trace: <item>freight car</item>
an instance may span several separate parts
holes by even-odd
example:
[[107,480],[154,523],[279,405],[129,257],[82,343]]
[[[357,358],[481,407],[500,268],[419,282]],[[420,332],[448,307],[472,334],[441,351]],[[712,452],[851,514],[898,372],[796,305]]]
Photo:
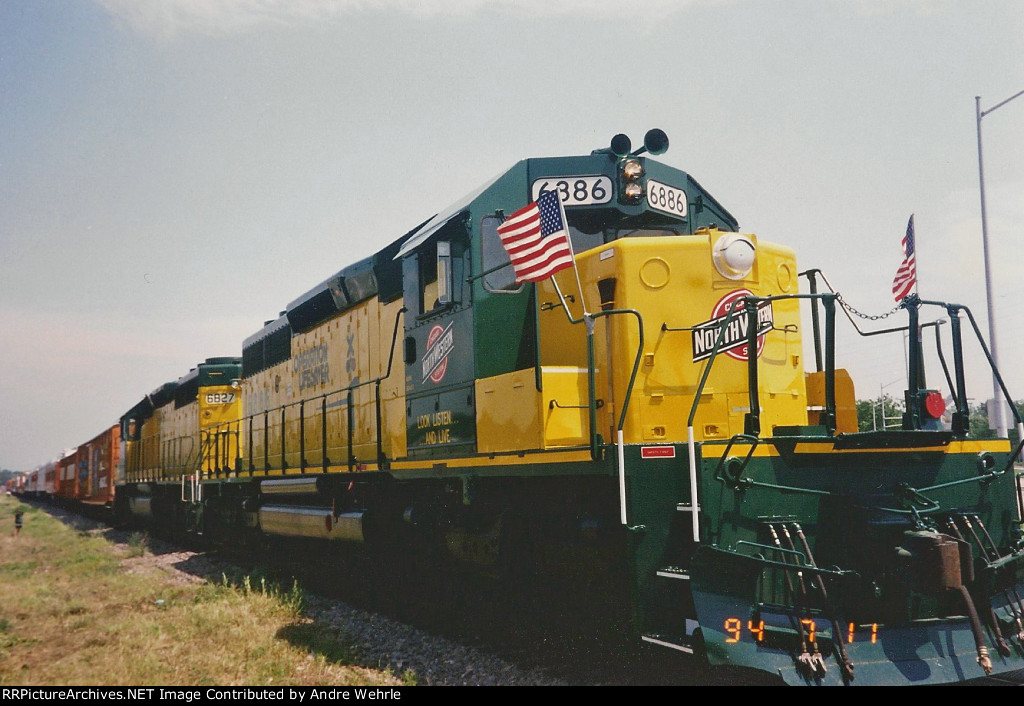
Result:
[[78,447],[73,447],[65,450],[60,456],[57,461],[55,489],[56,487],[55,500],[59,506],[72,507],[78,494],[78,482],[77,459]]
[[20,491],[27,498],[46,501],[53,496],[55,488],[56,462],[51,461],[40,465],[24,474],[24,484]]
[[[955,407],[949,429],[940,422],[946,403],[923,375],[920,336],[911,335],[906,410],[900,430],[858,432],[852,380],[837,364],[836,316],[845,303],[816,270],[799,271],[793,250],[740,231],[736,219],[689,174],[650,158],[666,151],[669,138],[654,129],[636,151],[622,134],[587,156],[526,159],[383,248],[312,287],[242,343],[241,357],[207,359],[186,375],[151,392],[123,415],[118,426],[122,446],[115,501],[116,516],[235,544],[270,537],[360,545],[383,556],[409,546],[512,585],[523,575],[627,576],[636,637],[706,663],[758,669],[793,684],[914,684],[954,682],[1024,668],[1021,510],[1009,441],[971,439],[964,364],[964,322],[978,333],[969,309],[910,296],[902,302],[909,332],[929,327],[921,313],[936,310],[950,319],[951,370],[942,364]],[[540,274],[530,275],[505,226],[531,215],[539,224]],[[814,353],[814,371],[805,371],[805,340]],[[568,242],[548,248],[565,231]]]
[[63,473],[57,495],[64,504],[83,509],[94,515],[105,515],[112,512],[115,494],[115,478],[120,456],[120,426],[116,423],[94,438],[66,453],[62,460]]

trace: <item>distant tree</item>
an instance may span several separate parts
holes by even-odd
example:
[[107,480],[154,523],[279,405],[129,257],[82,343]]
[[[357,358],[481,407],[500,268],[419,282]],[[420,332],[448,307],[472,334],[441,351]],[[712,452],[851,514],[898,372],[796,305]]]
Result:
[[970,434],[972,438],[981,439],[990,439],[995,437],[995,431],[989,428],[987,410],[985,403],[979,403],[970,409]]
[[857,400],[858,425],[859,431],[881,430],[900,426],[905,407],[903,401],[896,399],[887,394],[879,399]]
[[[986,403],[979,403],[970,409],[971,416],[970,423],[970,433],[973,438],[982,439],[989,439],[995,437],[995,431],[989,428]],[[1009,431],[1008,435],[1012,443],[1016,444],[1019,441],[1017,433],[1015,420],[1012,418],[1006,420]],[[1014,404],[1022,418],[1024,418],[1024,400],[1017,400]]]
[[[858,427],[860,431],[869,431],[886,428],[899,428],[905,408],[903,400],[894,398],[888,394],[879,399],[857,400]],[[970,408],[970,437],[976,439],[995,439],[995,431],[989,428],[986,403],[979,403]],[[1009,438],[1012,444],[1018,443],[1015,419],[1007,419]],[[1024,420],[1024,400],[1017,400],[1015,406]]]

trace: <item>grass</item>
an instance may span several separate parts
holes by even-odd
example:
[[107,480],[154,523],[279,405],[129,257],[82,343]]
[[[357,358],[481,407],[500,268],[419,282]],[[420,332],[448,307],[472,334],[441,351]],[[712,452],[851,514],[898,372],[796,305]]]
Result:
[[145,533],[135,532],[130,535],[128,542],[128,546],[127,557],[137,557],[144,556],[148,548],[148,537]]
[[13,528],[14,509],[20,504],[25,509],[24,526],[19,536],[0,531],[0,685],[212,686],[269,685],[395,685],[415,683],[415,675],[358,667],[352,646],[343,635],[304,616],[305,597],[298,583],[284,589],[259,574],[222,579],[218,582],[181,582],[166,571],[124,567],[151,552],[147,536],[134,534],[121,552],[99,532],[76,531],[38,508],[5,495],[0,498],[0,527]]

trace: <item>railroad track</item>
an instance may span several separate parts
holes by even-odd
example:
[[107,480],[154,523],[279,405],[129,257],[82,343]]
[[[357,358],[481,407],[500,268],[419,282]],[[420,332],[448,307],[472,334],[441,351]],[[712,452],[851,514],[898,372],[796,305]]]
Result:
[[540,587],[537,583],[516,591],[505,591],[492,579],[456,573],[420,573],[413,564],[383,567],[357,552],[340,551],[336,561],[311,563],[295,552],[288,552],[292,559],[274,564],[283,581],[295,577],[312,592],[399,621],[457,644],[499,657],[528,672],[542,674],[553,682],[575,685],[690,685],[702,682],[702,676],[682,660],[682,655],[631,641],[626,628],[628,604],[584,594],[563,584]]
[[[290,558],[269,563],[266,554],[257,558],[242,552],[209,551],[164,537],[157,551],[165,558],[194,554],[188,561],[175,560],[176,565],[191,573],[205,566],[203,578],[218,577],[225,566],[244,571],[264,571],[287,586],[295,578],[307,589],[319,620],[345,619],[346,628],[359,633],[377,666],[388,665],[399,672],[406,667],[426,674],[428,684],[469,683],[595,685],[769,685],[775,682],[761,675],[738,670],[720,670],[712,674],[703,673],[672,651],[634,643],[628,637],[619,599],[574,593],[569,586],[549,586],[523,600],[524,593],[501,592],[493,581],[476,576],[416,573],[413,566],[384,566],[359,552],[300,548],[274,554]],[[1024,669],[1014,673],[964,682],[965,686],[1004,686],[1024,684]],[[102,527],[103,523],[43,504],[43,508],[77,529]],[[110,530],[105,534],[112,542],[127,543],[131,532]],[[441,676],[431,672],[434,664],[446,663]]]

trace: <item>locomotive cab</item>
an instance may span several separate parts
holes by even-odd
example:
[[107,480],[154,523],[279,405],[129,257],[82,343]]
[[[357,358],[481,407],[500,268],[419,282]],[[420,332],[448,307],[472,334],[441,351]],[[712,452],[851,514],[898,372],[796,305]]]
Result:
[[452,218],[427,239],[403,256],[404,301],[406,310],[403,355],[405,367],[406,433],[408,454],[413,458],[428,458],[461,453],[471,453],[476,451],[475,394],[474,388],[476,351],[471,304],[471,289],[466,276],[469,266],[469,233],[462,218]]

